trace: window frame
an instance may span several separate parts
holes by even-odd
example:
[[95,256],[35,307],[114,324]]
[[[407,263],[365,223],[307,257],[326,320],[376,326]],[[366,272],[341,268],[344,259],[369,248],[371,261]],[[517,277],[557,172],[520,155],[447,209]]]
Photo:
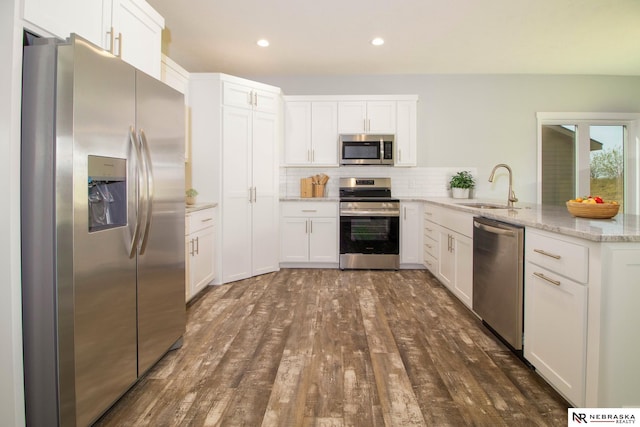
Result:
[[542,203],[542,125],[576,125],[577,142],[576,153],[576,181],[579,194],[589,192],[584,187],[584,182],[589,182],[590,170],[580,166],[589,163],[588,141],[590,137],[588,132],[584,132],[585,127],[592,126],[625,126],[626,131],[623,142],[624,162],[624,213],[640,215],[640,197],[638,193],[640,189],[640,113],[557,112],[539,112],[536,114],[537,120],[537,203]]

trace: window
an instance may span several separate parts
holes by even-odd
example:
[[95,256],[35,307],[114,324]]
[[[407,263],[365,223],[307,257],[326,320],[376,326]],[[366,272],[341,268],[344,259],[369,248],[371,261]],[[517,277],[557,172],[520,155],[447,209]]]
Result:
[[615,200],[621,203],[622,212],[639,214],[638,197],[639,145],[637,133],[639,115],[602,113],[538,113],[538,120],[538,200],[544,205],[556,205],[563,206],[567,200],[577,197],[592,195],[597,195],[606,200]]

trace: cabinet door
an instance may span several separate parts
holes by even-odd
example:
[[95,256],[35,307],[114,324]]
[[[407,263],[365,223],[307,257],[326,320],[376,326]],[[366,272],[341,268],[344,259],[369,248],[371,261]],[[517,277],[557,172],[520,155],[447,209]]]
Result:
[[164,25],[164,20],[149,4],[142,0],[113,0],[112,25],[119,39],[116,43],[117,45],[114,49],[114,53],[118,54],[122,59],[142,71],[158,79],[161,79],[161,36]]
[[309,229],[309,262],[322,262],[333,263],[338,262],[338,231],[337,218],[311,218]]
[[251,276],[252,266],[251,262],[252,250],[250,189],[251,185],[250,152],[252,136],[252,110],[224,106],[222,133],[224,143],[222,148],[223,182],[224,187],[221,206],[222,212],[222,221],[220,233],[222,241],[222,262],[220,266],[222,283],[243,279]]
[[368,121],[367,126],[367,132],[374,134],[395,134],[396,130],[396,101],[369,101],[367,104],[367,117]]
[[440,227],[439,234],[438,232],[439,237],[438,266],[438,272],[437,276],[439,279],[447,288],[452,289],[455,278],[455,260],[452,251],[452,239],[451,232],[448,230]]
[[256,111],[276,114],[278,112],[278,108],[280,100],[280,95],[279,93],[261,90],[254,90],[254,107]]
[[533,264],[526,262],[524,326],[525,334],[524,357],[534,365],[537,371],[543,376],[573,404],[579,407],[584,406],[586,335],[586,313],[587,291],[586,287]]
[[396,153],[395,160],[395,166],[416,166],[417,162],[417,105],[416,101],[397,101],[397,118],[395,136]]
[[454,233],[453,235],[453,248],[455,268],[455,279],[453,283],[453,292],[464,304],[471,308],[473,301],[473,241],[471,238]]
[[252,94],[253,90],[250,87],[228,82],[224,81],[223,84],[223,98],[222,103],[225,105],[248,109],[252,109]]
[[338,133],[362,133],[366,131],[367,105],[365,101],[344,101],[338,103]]
[[334,166],[338,166],[338,108],[336,102],[313,102],[311,105],[311,145],[312,151],[311,155],[312,161],[315,165]]
[[402,203],[401,208],[401,240],[400,263],[418,264],[422,262],[422,235],[423,237],[422,226],[421,203]]
[[281,234],[280,257],[280,262],[307,262],[309,259],[309,222],[308,218],[300,217],[283,217],[281,223]]
[[79,0],[61,0],[57,1],[43,0],[24,0],[23,19],[41,28],[62,39],[69,37],[70,33],[75,33],[97,45],[102,47],[103,9],[102,2]]
[[284,109],[285,119],[284,153],[285,159],[285,163],[289,165],[308,165],[311,161],[311,146],[312,108],[310,102],[287,102]]
[[252,123],[252,148],[250,157],[251,165],[251,179],[254,190],[254,199],[251,205],[252,224],[251,228],[252,242],[250,247],[252,254],[251,258],[252,275],[256,275],[277,270],[279,266],[278,248],[279,248],[278,187],[277,156],[277,120],[275,115],[261,112],[254,112]]
[[209,227],[191,235],[192,239],[191,247],[193,254],[190,263],[190,294],[192,298],[199,292],[209,283],[213,280],[214,274],[214,227]]

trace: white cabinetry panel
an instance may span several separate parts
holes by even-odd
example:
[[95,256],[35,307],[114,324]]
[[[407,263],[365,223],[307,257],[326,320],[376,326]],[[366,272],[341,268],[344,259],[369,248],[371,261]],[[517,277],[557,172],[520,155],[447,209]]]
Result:
[[535,366],[537,371],[543,376],[574,404],[578,406],[584,406],[586,329],[586,313],[587,287],[529,262],[526,264],[525,299],[525,337],[524,354],[526,359]]

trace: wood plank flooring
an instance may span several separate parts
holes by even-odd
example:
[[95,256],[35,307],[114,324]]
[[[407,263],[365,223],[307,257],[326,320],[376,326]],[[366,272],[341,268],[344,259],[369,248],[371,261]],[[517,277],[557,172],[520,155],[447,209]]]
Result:
[[212,288],[187,308],[187,328],[182,349],[170,352],[97,422],[97,426],[462,426],[566,426],[567,403],[533,371],[529,369],[484,328],[478,319],[428,272],[415,270],[387,271],[358,271],[286,269],[278,272]]

